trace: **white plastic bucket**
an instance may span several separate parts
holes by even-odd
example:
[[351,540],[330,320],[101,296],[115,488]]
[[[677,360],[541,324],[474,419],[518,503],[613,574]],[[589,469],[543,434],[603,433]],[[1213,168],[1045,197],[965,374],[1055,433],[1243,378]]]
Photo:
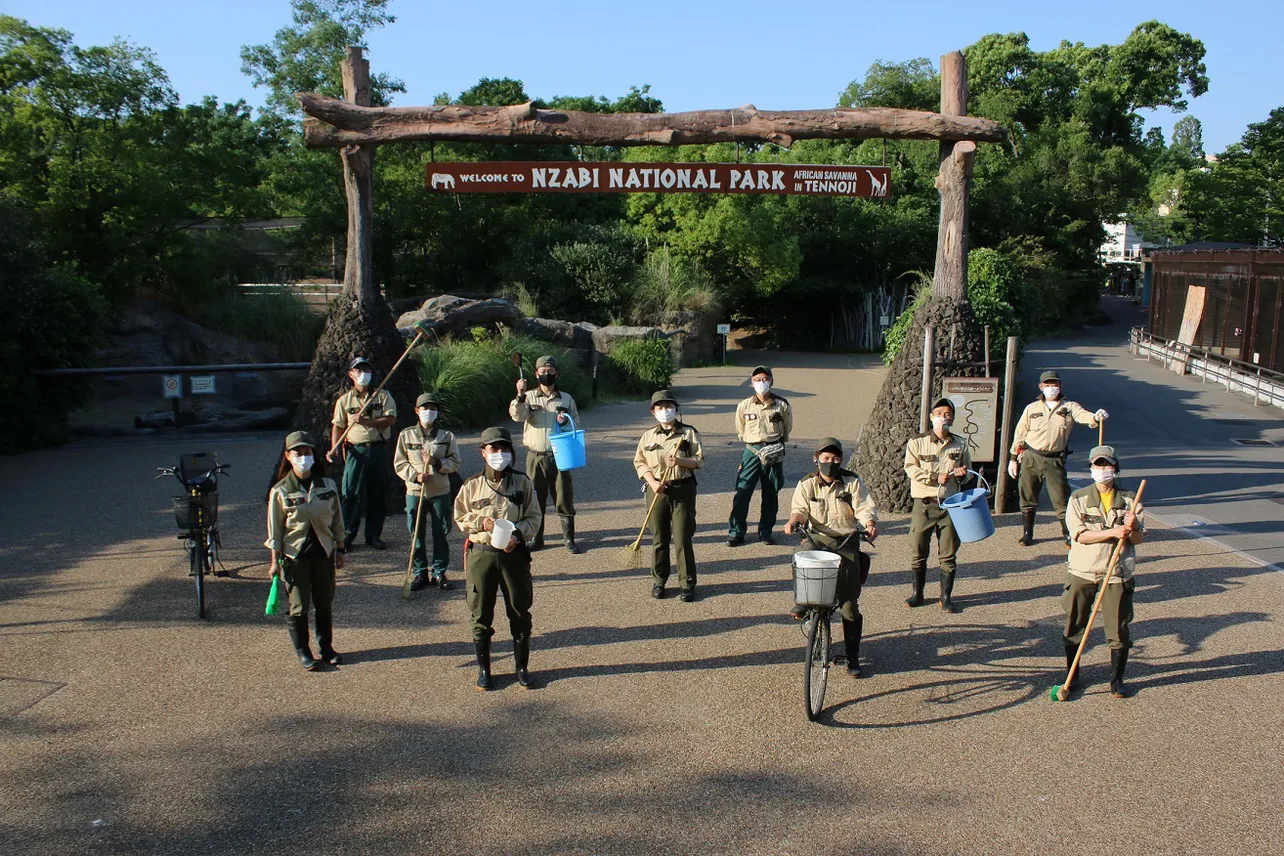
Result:
[[795,603],[799,605],[814,606],[829,606],[836,602],[838,575],[842,559],[840,555],[827,551],[814,550],[797,552],[793,558],[794,589]]
[[501,550],[506,548],[511,540],[516,528],[514,523],[506,519],[494,519],[491,537],[491,545],[496,548]]

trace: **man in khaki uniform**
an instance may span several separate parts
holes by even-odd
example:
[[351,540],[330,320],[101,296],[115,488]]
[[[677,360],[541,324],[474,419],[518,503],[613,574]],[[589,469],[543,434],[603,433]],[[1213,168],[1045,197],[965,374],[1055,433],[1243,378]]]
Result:
[[1111,654],[1111,694],[1118,699],[1127,697],[1123,679],[1131,643],[1129,627],[1133,617],[1134,572],[1136,559],[1135,546],[1145,540],[1144,512],[1135,506],[1135,493],[1118,485],[1119,460],[1114,447],[1105,445],[1094,447],[1089,454],[1093,484],[1073,492],[1068,505],[1067,520],[1072,542],[1068,558],[1068,572],[1061,599],[1066,615],[1064,645],[1068,670],[1088,625],[1088,619],[1109,565],[1113,551],[1121,538],[1125,543],[1102,603],[1103,622]]
[[398,437],[394,459],[394,470],[406,485],[406,513],[408,530],[412,536],[412,590],[419,590],[428,585],[429,577],[422,517],[427,516],[430,522],[433,546],[431,581],[444,591],[452,587],[445,574],[449,565],[449,547],[447,539],[451,509],[450,474],[458,472],[461,462],[454,434],[436,424],[441,402],[434,393],[424,393],[416,401],[417,424],[403,430]]
[[757,540],[769,544],[773,543],[772,534],[778,511],[779,493],[784,487],[783,444],[788,441],[792,427],[792,412],[790,402],[771,391],[774,380],[770,367],[757,365],[750,374],[754,394],[739,403],[736,409],[735,421],[738,438],[745,444],[735,486],[729,523],[728,546],[738,546],[744,543],[750,503],[755,489],[761,481],[761,506]]
[[1057,371],[1049,369],[1040,376],[1041,398],[1025,407],[1015,429],[1007,472],[1015,480],[1020,472],[1019,484],[1020,506],[1024,530],[1019,541],[1024,546],[1033,545],[1033,530],[1040,492],[1044,482],[1068,548],[1070,543],[1065,520],[1066,506],[1070,491],[1066,475],[1066,459],[1069,453],[1068,445],[1074,422],[1096,428],[1109,415],[1103,408],[1091,413],[1076,402],[1063,400],[1061,380]]
[[[836,552],[841,558],[837,591],[843,626],[848,675],[855,678],[861,677],[859,649],[863,628],[863,619],[858,603],[861,587],[868,572],[868,558],[861,554],[855,533],[861,528],[871,544],[877,536],[877,508],[864,484],[856,474],[842,467],[842,445],[836,438],[826,437],[817,444],[814,455],[817,470],[798,482],[791,503],[791,515],[784,529],[786,535],[792,535],[800,525],[806,524],[810,531],[810,538],[819,548]],[[801,619],[801,611],[794,610],[794,618]]]
[[639,440],[633,462],[638,477],[646,483],[645,499],[652,536],[652,598],[662,599],[670,570],[670,538],[678,545],[677,565],[680,585],[679,601],[694,602],[697,577],[693,541],[696,528],[696,471],[704,463],[704,454],[699,434],[694,427],[678,420],[678,401],[670,390],[659,390],[651,396],[651,412],[658,424],[644,433]]
[[909,533],[911,546],[912,593],[906,601],[906,606],[915,607],[923,604],[927,562],[933,534],[937,538],[940,573],[940,606],[945,612],[954,613],[958,611],[951,600],[957,566],[956,557],[960,542],[949,515],[937,502],[960,491],[968,479],[971,461],[966,439],[952,434],[950,430],[955,416],[954,404],[947,398],[941,398],[931,410],[932,430],[908,440],[903,467],[909,479],[913,508]]
[[362,496],[366,499],[365,543],[380,551],[387,548],[381,537],[386,514],[386,490],[391,468],[386,445],[397,417],[397,408],[392,396],[385,390],[380,390],[363,410],[372,393],[373,365],[364,357],[356,357],[350,365],[349,377],[354,387],[339,398],[334,407],[331,432],[331,449],[344,440],[338,452],[327,454],[327,461],[333,463],[337,453],[345,457],[341,491],[343,516],[347,529],[344,548],[350,548],[360,527]]
[[525,378],[517,380],[517,396],[509,405],[509,415],[512,420],[523,423],[522,440],[527,452],[527,470],[533,482],[537,501],[541,510],[541,522],[530,549],[538,550],[543,547],[544,528],[543,515],[550,492],[560,520],[567,550],[575,555],[581,551],[575,541],[573,487],[571,474],[558,470],[549,438],[550,434],[569,428],[572,421],[580,429],[578,411],[573,396],[557,389],[558,366],[554,356],[542,356],[536,360],[537,389],[528,391]]
[[[490,663],[490,643],[497,592],[502,592],[513,640],[515,667],[519,685],[529,690],[535,683],[528,669],[532,621],[530,612],[533,596],[529,544],[539,529],[541,513],[536,501],[532,482],[524,473],[513,469],[513,445],[508,429],[493,427],[481,434],[481,454],[486,466],[483,472],[467,480],[462,486],[454,504],[454,520],[467,537],[465,548],[465,584],[478,670],[476,689],[484,692],[491,688]],[[507,520],[516,526],[507,544],[496,546],[491,542],[496,520]]]

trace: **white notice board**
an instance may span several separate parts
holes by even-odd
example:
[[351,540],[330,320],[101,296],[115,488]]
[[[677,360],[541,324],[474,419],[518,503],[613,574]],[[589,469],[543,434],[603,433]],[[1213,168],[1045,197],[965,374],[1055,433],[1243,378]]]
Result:
[[966,438],[973,463],[989,463],[994,461],[998,421],[999,378],[949,377],[943,379],[942,394],[955,405],[955,417],[951,432]]
[[162,382],[163,396],[168,399],[173,399],[182,398],[182,379],[181,375],[162,375]]

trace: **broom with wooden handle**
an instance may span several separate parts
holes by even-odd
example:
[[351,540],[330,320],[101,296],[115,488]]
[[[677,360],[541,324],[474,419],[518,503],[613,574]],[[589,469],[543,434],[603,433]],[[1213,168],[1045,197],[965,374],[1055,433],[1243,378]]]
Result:
[[[1072,682],[1087,644],[1088,636],[1103,601],[1115,569],[1123,551],[1127,538],[1120,538],[1114,550],[1104,579],[1097,596],[1074,659],[1071,664],[1063,685],[1053,685],[1050,695],[1051,701],[1064,701],[1070,696],[1066,689]],[[1143,479],[1136,493],[1130,511],[1135,515],[1141,511],[1141,499],[1147,482]]]
[[347,426],[338,440],[329,450],[327,454],[328,461],[344,444],[352,427],[356,425],[367,409],[386,385],[414,348],[430,334],[435,339],[437,334],[421,320],[412,325],[416,332],[413,339],[404,351],[372,393],[366,398],[357,414],[347,419]]
[[[652,516],[659,499],[662,495],[662,491],[655,491],[640,530],[635,540],[618,552],[617,557],[621,564],[627,568],[638,568],[643,564],[640,552],[640,545],[651,522]],[[667,469],[663,481],[667,481],[671,474]]]
[[411,599],[411,588],[413,581],[413,563],[416,550],[416,546],[419,542],[422,520],[426,513],[424,505],[424,498],[425,484],[421,482],[419,486],[415,524],[413,530],[412,539],[406,572],[401,594],[402,598],[407,600]]

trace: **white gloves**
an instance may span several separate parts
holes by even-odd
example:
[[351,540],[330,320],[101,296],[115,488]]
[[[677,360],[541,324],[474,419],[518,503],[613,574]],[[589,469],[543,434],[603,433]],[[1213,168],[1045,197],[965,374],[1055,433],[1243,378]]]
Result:
[[1018,462],[1014,459],[1009,462],[1007,469],[1009,475],[1012,479],[1016,479],[1018,475]]
[[1099,409],[1094,413],[1094,418],[1099,422],[1103,421],[1109,418],[1108,412],[1104,409]]

